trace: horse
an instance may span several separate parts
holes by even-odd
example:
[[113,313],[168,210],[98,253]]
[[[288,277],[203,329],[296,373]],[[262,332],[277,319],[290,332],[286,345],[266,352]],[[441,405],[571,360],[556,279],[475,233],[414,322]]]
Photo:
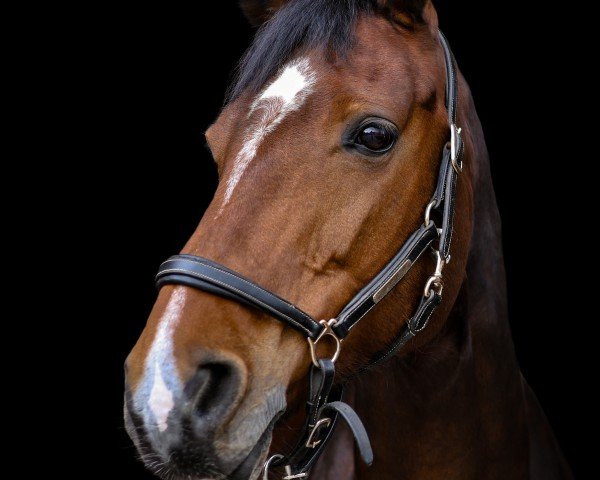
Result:
[[[509,329],[500,223],[484,136],[467,83],[459,72],[449,80],[448,54],[439,35],[437,13],[430,0],[243,0],[240,5],[252,24],[261,27],[241,63],[221,114],[205,134],[219,173],[219,186],[199,225],[175,261],[200,262],[198,268],[217,270],[229,280],[207,276],[201,284],[180,280],[163,283],[145,328],[126,361],[125,426],[147,468],[164,479],[252,479],[273,474],[281,453],[296,447],[320,452],[301,472],[287,468],[282,478],[337,479],[571,479],[571,473],[537,399],[520,372]],[[453,243],[446,255],[423,255],[394,269],[377,298],[342,341],[333,329],[346,304],[372,282],[416,231],[427,229],[438,215],[430,197],[436,189],[442,151],[449,177],[458,179],[452,193],[453,225],[440,229]],[[320,416],[321,427],[305,422],[307,399],[309,411],[335,404],[349,422],[335,429]],[[417,331],[411,323],[415,310],[431,299],[440,299]],[[326,319],[291,328],[271,318],[285,309],[293,318]],[[448,125],[450,80],[457,84],[456,125]],[[308,374],[319,392],[345,391],[328,404],[305,387]],[[177,178],[170,178],[165,189],[176,208]],[[248,302],[248,289],[259,289],[267,299]],[[322,384],[335,360],[336,377],[326,388]],[[372,448],[374,460],[369,468],[358,458]],[[408,332],[401,343],[397,342],[399,332]]]

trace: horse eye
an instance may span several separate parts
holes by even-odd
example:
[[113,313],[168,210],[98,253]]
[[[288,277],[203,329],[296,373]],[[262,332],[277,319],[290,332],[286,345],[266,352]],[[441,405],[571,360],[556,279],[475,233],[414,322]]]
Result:
[[360,127],[354,139],[354,144],[362,150],[366,150],[366,153],[377,154],[381,154],[389,151],[394,144],[397,138],[397,132],[394,126],[390,124],[381,122],[368,122]]

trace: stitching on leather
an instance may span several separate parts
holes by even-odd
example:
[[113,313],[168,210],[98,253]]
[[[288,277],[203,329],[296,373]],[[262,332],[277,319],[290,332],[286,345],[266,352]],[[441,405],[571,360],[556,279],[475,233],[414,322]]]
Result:
[[[458,178],[458,174],[453,175],[453,176],[452,194],[450,198],[451,200],[451,206],[450,204],[451,211],[449,219],[450,229],[447,245],[445,252],[445,257],[450,253],[450,249],[453,236],[453,228],[455,211],[456,193]],[[462,164],[462,157],[464,153],[464,143],[460,139],[458,158]]]
[[[351,317],[354,312],[368,300],[372,298],[372,294],[369,294],[365,299],[361,301],[354,307],[350,310],[346,316],[346,318]],[[379,285],[384,283],[390,279],[393,275],[397,268],[391,270],[393,271],[377,284]],[[413,252],[420,242],[420,238],[410,250],[407,255],[404,256],[403,259],[410,257],[410,254]],[[348,332],[354,325],[354,324],[358,322],[374,305],[373,305],[358,319],[348,328]],[[373,286],[372,290],[377,286]],[[400,264],[404,263],[404,259],[401,263]],[[425,236],[423,235],[422,239]]]
[[[192,261],[205,267],[219,272],[227,276],[232,277],[260,291],[267,296],[275,300],[285,304],[286,306],[295,311],[307,321],[315,323],[314,320],[293,305],[287,302],[279,297],[268,291],[264,289],[256,284],[246,280],[225,270],[219,268],[205,263],[196,261],[191,259],[180,259],[186,261]],[[175,261],[180,261],[176,259]]]
[[[347,329],[348,332],[376,305],[374,304],[359,317],[352,322]],[[356,310],[365,303],[365,301],[372,297],[369,295],[366,299],[362,301],[347,313],[346,318],[347,319],[351,317]],[[415,244],[404,258],[404,259],[408,258],[419,245],[426,235],[422,235],[415,243]],[[427,247],[426,245],[412,263],[414,265],[420,256]],[[386,281],[390,278],[391,274],[390,274],[380,283],[384,283]],[[432,240],[426,243],[430,244]],[[348,322],[345,320],[342,324]]]
[[422,326],[414,332],[419,333],[425,329],[432,314],[436,306],[433,300],[431,302],[425,305],[420,315],[414,317],[419,318],[418,324],[422,322]]
[[[407,325],[410,323],[416,318],[422,317],[426,312],[429,307],[429,313],[425,321],[425,325],[415,333],[421,332],[425,327],[434,311],[436,306],[432,300],[431,302],[426,304],[421,311],[417,311],[413,317],[408,321],[404,328],[402,333],[397,341],[393,343],[391,347],[384,354],[366,368],[379,364],[385,360],[396,351],[407,343],[411,339],[415,337],[415,336]],[[404,339],[406,332],[410,333],[410,337]]]
[[455,201],[457,181],[457,174],[452,170],[452,176],[450,186],[450,191],[447,200],[449,203],[448,219],[446,233],[446,237],[445,241],[443,245],[443,254],[446,258],[449,253],[453,235],[454,212],[455,206]]
[[257,303],[261,305],[269,311],[274,312],[282,316],[295,325],[304,330],[307,334],[312,335],[311,331],[297,321],[280,311],[276,310],[272,307],[253,296],[221,281],[215,279],[190,270],[172,268],[163,270],[160,273],[162,277],[163,274],[180,273],[193,276],[209,282],[213,282],[229,289],[233,290],[245,298],[250,298]]
[[439,208],[439,205],[444,201],[445,197],[446,182],[448,170],[448,166],[450,165],[449,156],[450,154],[446,151],[450,149],[449,145],[449,141],[443,146],[442,161],[440,168],[441,172],[441,188],[437,188],[440,187],[440,185],[437,185],[436,190],[433,197],[436,201],[436,208]]
[[310,322],[314,322],[314,320],[293,305],[287,302],[256,284],[238,276],[214,266],[202,263],[202,265],[206,267],[220,272],[224,274],[237,279],[250,286],[259,290],[268,296],[274,299],[283,303],[287,306],[295,311],[301,316]]
[[[368,368],[374,366],[384,361],[398,349],[402,347],[411,339],[416,336],[409,330],[406,325],[398,340],[392,344],[392,346],[387,350],[385,354],[372,363],[365,368]],[[406,337],[407,332],[411,336]]]
[[242,296],[242,297],[249,298],[258,303],[271,312],[279,314],[309,334],[313,334],[310,330],[292,318],[280,311],[263,302],[254,296],[225,283],[211,277],[203,275],[197,272],[183,269],[176,269],[172,268],[161,271],[161,274],[166,273],[166,274],[173,273],[180,273],[193,276],[209,282],[213,282],[226,288],[233,290]]

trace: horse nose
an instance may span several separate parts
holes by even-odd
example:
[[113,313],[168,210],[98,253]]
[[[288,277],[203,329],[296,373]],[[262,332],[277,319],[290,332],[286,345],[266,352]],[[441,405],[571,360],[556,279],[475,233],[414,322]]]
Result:
[[126,419],[140,432],[140,436],[146,438],[157,452],[166,452],[182,443],[202,443],[211,437],[216,431],[230,420],[240,402],[247,380],[247,368],[240,359],[232,355],[213,352],[198,351],[188,357],[191,361],[185,370],[187,375],[178,371],[174,359],[163,359],[145,362],[142,375],[135,377],[138,369],[137,364],[129,359],[126,363],[126,396],[125,409]]
[[242,384],[242,376],[237,365],[224,361],[211,361],[199,365],[193,377],[187,382],[184,391],[190,410],[188,414],[197,436],[202,437],[204,433],[212,431],[220,425],[224,419],[235,408]]

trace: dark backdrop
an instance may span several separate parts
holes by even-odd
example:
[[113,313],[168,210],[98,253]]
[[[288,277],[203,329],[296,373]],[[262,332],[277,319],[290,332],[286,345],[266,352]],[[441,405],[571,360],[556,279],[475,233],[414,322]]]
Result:
[[[167,256],[179,251],[197,224],[215,189],[216,173],[202,134],[218,113],[232,69],[253,36],[234,1],[221,2],[198,2],[198,7],[160,6],[102,12],[100,32],[93,44],[94,60],[91,73],[94,85],[87,94],[99,114],[92,125],[88,150],[93,152],[93,173],[103,186],[93,193],[97,207],[89,207],[95,223],[88,236],[104,267],[129,256],[127,274],[115,277],[104,272],[97,290],[89,297],[101,327],[91,333],[101,346],[102,363],[94,379],[94,397],[100,400],[94,419],[96,448],[85,450],[91,463],[99,452],[105,460],[97,468],[107,475],[133,479],[151,478],[137,462],[122,425],[122,363],[141,331],[155,296],[152,278],[159,263]],[[539,312],[540,296],[553,311],[568,309],[580,285],[548,281],[546,274],[564,274],[568,268],[554,252],[561,239],[550,227],[555,224],[567,226],[568,222],[555,207],[542,201],[550,188],[568,179],[568,169],[547,168],[570,160],[566,154],[570,140],[562,136],[556,120],[564,111],[564,103],[555,87],[560,78],[552,62],[557,40],[545,37],[539,14],[532,6],[522,6],[518,12],[506,12],[506,2],[439,0],[437,4],[442,27],[450,41],[461,68],[470,85],[486,135],[503,223],[511,320],[517,352],[524,374],[537,394],[576,473],[582,470],[577,429],[582,416],[579,400],[582,391],[578,377],[574,376],[576,347],[566,340],[570,330],[561,316]]]

